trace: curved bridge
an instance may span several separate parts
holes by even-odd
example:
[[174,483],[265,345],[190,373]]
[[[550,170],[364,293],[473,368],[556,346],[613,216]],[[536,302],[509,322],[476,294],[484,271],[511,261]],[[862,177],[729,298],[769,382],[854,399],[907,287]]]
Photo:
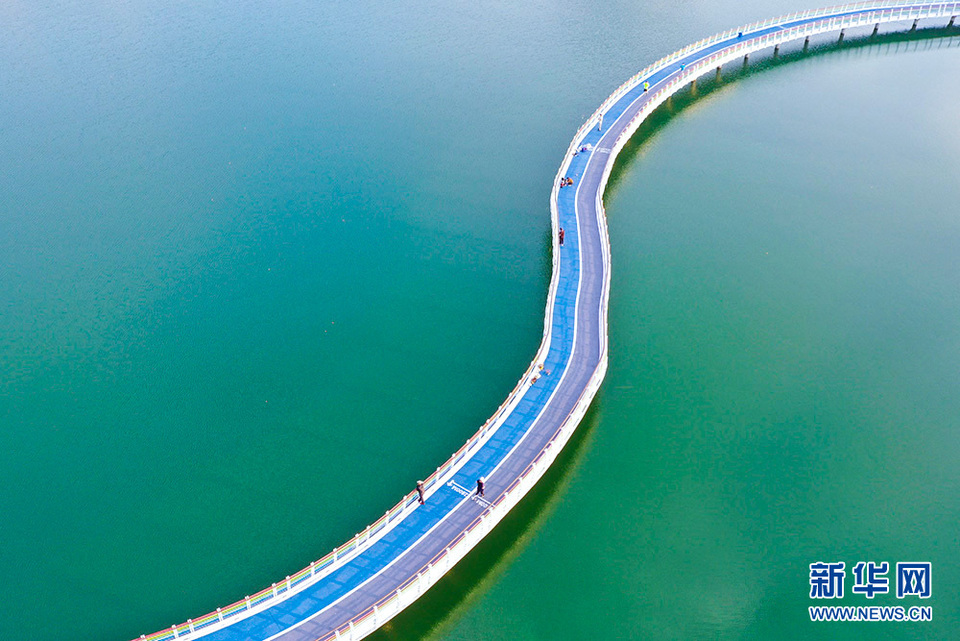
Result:
[[[154,641],[202,638],[206,641],[309,641],[363,638],[411,604],[471,550],[543,475],[579,423],[603,379],[607,365],[607,308],[610,278],[610,251],[602,198],[616,156],[643,120],[670,96],[699,77],[747,54],[817,34],[890,22],[916,25],[919,19],[948,19],[951,27],[960,11],[960,1],[945,3],[886,2],[876,1],[802,12],[741,27],[701,40],[650,65],[618,88],[576,133],[562,163],[550,197],[554,233],[552,277],[547,301],[543,339],[534,361],[503,405],[468,442],[424,482],[425,505],[413,491],[363,532],[306,568],[260,592],[222,609],[139,639]],[[485,477],[485,496],[476,496],[477,479]],[[563,246],[559,241],[559,229],[565,230]],[[568,176],[574,184],[561,186]]]

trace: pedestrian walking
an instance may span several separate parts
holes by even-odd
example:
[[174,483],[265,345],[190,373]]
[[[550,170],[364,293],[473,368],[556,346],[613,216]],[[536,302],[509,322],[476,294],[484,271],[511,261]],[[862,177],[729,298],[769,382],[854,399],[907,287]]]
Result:
[[485,492],[485,481],[484,477],[480,477],[477,481],[477,494],[481,497],[483,497]]
[[598,131],[602,131],[603,113],[601,112],[599,116],[598,125]]
[[416,489],[418,496],[418,500],[420,505],[424,505],[425,503],[424,493],[423,482],[418,480],[416,485]]
[[558,238],[559,240],[559,246],[563,246],[564,244],[565,232],[562,226],[559,230]]

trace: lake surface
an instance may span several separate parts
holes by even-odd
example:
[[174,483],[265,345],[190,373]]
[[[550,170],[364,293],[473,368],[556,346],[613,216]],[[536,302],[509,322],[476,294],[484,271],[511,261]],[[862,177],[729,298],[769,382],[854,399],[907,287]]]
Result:
[[[549,273],[548,191],[571,134],[608,93],[642,66],[693,40],[743,22],[815,5],[724,0],[717,3],[497,3],[226,3],[4,3],[0,8],[0,479],[0,576],[8,587],[0,609],[0,638],[125,640],[215,609],[299,569],[366,526],[455,450],[498,406],[537,350]],[[425,601],[383,631],[382,638],[946,638],[959,625],[960,418],[960,215],[960,38],[885,42],[733,70],[674,101],[624,154],[606,197],[613,253],[609,373],[594,407],[558,466],[501,529]],[[807,616],[810,562],[932,561],[934,622],[919,624],[811,624]]]

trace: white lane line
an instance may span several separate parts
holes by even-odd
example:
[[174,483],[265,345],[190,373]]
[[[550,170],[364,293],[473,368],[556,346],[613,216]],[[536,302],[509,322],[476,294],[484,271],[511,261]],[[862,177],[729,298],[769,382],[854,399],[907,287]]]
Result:
[[484,498],[479,496],[475,491],[471,491],[452,480],[446,484],[460,494],[487,508],[492,507],[492,504]]

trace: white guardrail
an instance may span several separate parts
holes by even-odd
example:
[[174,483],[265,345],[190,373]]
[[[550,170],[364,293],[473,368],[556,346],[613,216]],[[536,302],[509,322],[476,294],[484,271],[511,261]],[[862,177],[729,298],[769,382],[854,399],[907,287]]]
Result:
[[[391,594],[319,641],[357,640],[371,633],[416,600],[458,562],[509,512],[545,473],[580,422],[595,395],[607,369],[607,307],[610,279],[610,247],[602,197],[617,155],[643,121],[674,93],[713,69],[745,55],[797,39],[853,27],[923,19],[951,18],[960,13],[960,2],[932,3],[870,1],[799,12],[725,31],[692,44],[649,65],[616,89],[577,131],[560,165],[551,193],[551,212],[553,244],[552,276],[546,306],[543,337],[536,356],[512,392],[488,421],[456,452],[424,482],[427,495],[446,482],[501,425],[531,385],[531,379],[548,352],[552,335],[553,306],[559,279],[558,215],[557,206],[558,186],[587,131],[619,100],[669,66],[726,40],[737,39],[728,46],[703,57],[693,59],[681,70],[655,86],[649,100],[628,123],[611,149],[597,194],[597,223],[600,229],[605,270],[601,309],[601,359],[575,406],[535,459],[493,504],[464,530],[451,544]],[[411,492],[373,524],[333,551],[293,575],[231,605],[152,634],[139,636],[139,641],[193,640],[264,610],[316,583],[380,539],[417,506],[416,492]],[[755,35],[770,28],[778,28],[763,35]]]

